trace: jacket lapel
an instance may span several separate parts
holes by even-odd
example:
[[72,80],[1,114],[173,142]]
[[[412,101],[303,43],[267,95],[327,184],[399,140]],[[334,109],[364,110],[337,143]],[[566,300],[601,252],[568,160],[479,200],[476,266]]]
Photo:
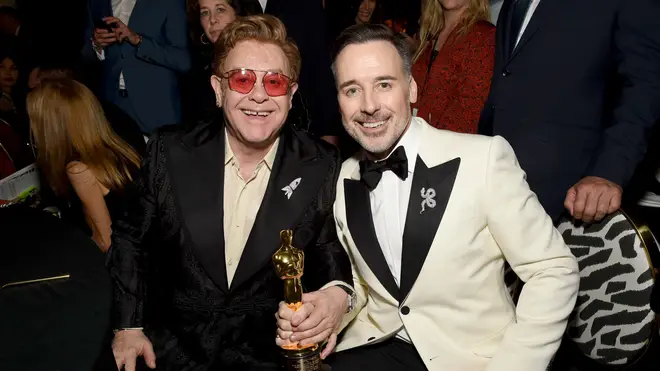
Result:
[[347,225],[351,235],[358,249],[371,270],[386,289],[396,300],[399,300],[399,289],[383,254],[376,235],[372,215],[368,189],[360,180],[350,179],[344,179],[344,194],[346,210]]
[[[312,202],[327,175],[331,159],[319,157],[316,151],[315,143],[307,143],[306,139],[297,137],[297,133],[286,127],[281,137],[279,146],[267,188],[231,285],[231,291],[238,287],[266,265],[270,263],[271,256],[280,247],[280,231],[286,229],[293,229],[300,221]],[[297,187],[292,186],[292,182],[298,182]]]
[[[224,176],[224,129],[220,133],[208,134],[212,129],[207,128],[186,134],[186,139],[168,146],[169,167],[173,189],[181,214],[182,226],[192,242],[193,251],[204,270],[216,285],[224,292],[228,292],[225,261],[223,220]],[[197,139],[199,134],[208,135],[201,144],[191,143]]]
[[154,15],[153,9],[152,5],[157,8],[158,4],[152,4],[153,0],[137,0],[133,9],[130,16],[129,21],[127,25],[131,29],[136,32],[136,27],[139,31],[140,26],[144,26],[143,21],[145,16],[149,17],[149,16],[153,17]]
[[502,59],[502,63],[509,60],[511,47],[510,39],[511,29],[510,31],[511,19],[511,5],[513,4],[513,0],[504,0],[498,16],[496,31],[496,49],[501,50],[498,54]]
[[414,284],[420,272],[432,244],[448,203],[458,171],[460,163],[459,157],[431,168],[427,166],[419,155],[416,161],[403,236],[403,245],[401,269],[400,299],[404,301]]
[[508,59],[506,63],[510,63],[520,52],[531,39],[537,34],[539,30],[548,20],[557,19],[557,17],[561,17],[561,13],[553,13],[553,8],[562,2],[559,0],[541,0],[536,9],[529,23],[525,29],[520,40]]

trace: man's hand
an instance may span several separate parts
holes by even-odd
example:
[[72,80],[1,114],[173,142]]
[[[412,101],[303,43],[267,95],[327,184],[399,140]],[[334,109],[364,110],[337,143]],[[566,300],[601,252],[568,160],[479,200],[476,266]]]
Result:
[[125,371],[135,371],[136,365],[137,357],[143,356],[148,368],[155,369],[156,365],[156,357],[151,343],[145,335],[142,330],[124,330],[116,333],[112,343],[112,348],[118,371],[121,370],[123,365]]
[[329,356],[336,346],[337,332],[348,307],[348,294],[342,289],[338,287],[331,287],[315,292],[302,294],[303,305],[295,312],[282,302],[276,315],[278,327],[276,342],[278,346],[298,343],[304,345],[323,343],[327,338],[328,342],[321,355],[322,360]]
[[135,46],[139,44],[141,40],[141,36],[133,31],[119,19],[115,17],[107,17],[102,20],[111,26],[113,24],[117,26],[114,30],[115,38],[116,36],[117,41],[122,42],[126,39],[131,45]]
[[96,47],[103,48],[116,42],[117,40],[114,32],[110,32],[105,29],[95,28],[93,35],[93,42]]
[[602,178],[589,176],[582,179],[576,184],[568,190],[564,204],[566,208],[574,218],[589,223],[602,220],[605,216],[618,210],[621,206],[622,190],[620,186],[612,182]]

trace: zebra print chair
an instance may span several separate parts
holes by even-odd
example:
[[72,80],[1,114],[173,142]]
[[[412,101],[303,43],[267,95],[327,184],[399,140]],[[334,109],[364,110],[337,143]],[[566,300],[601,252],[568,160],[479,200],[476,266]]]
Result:
[[[658,324],[651,306],[651,295],[657,278],[655,267],[660,267],[660,246],[650,229],[637,217],[621,210],[596,223],[590,224],[576,223],[568,218],[561,219],[557,227],[569,247],[578,260],[581,279],[576,307],[570,317],[565,340],[571,341],[585,356],[601,365],[622,368],[633,364],[645,354],[652,339],[658,337]],[[505,270],[505,279],[510,293],[515,303],[523,284],[508,265]],[[659,292],[657,287],[655,295]]]
[[655,314],[651,307],[651,294],[656,278],[655,268],[660,262],[660,248],[656,239],[650,229],[638,218],[621,210],[609,216],[600,222],[588,225],[575,223],[569,219],[561,220],[557,228],[578,261],[581,279],[577,303],[569,321],[566,335],[584,355],[605,366],[623,367],[633,364],[645,354],[652,339],[658,335],[658,327]]

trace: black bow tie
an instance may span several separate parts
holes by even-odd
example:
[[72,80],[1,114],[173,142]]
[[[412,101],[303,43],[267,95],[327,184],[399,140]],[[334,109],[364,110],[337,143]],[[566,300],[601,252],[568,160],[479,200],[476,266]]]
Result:
[[370,191],[376,188],[382,177],[382,173],[389,170],[396,174],[401,180],[405,180],[408,175],[408,163],[406,154],[403,147],[399,146],[386,160],[374,162],[376,161],[364,160],[360,161],[360,171],[361,179]]

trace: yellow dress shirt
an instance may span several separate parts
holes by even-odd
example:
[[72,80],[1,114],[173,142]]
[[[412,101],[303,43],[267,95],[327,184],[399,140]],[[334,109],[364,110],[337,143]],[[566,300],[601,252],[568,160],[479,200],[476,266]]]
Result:
[[278,138],[264,158],[257,166],[249,179],[243,179],[240,173],[240,166],[230,147],[225,131],[224,209],[225,260],[228,284],[231,285],[232,280],[254,223],[268,185],[279,142]]

